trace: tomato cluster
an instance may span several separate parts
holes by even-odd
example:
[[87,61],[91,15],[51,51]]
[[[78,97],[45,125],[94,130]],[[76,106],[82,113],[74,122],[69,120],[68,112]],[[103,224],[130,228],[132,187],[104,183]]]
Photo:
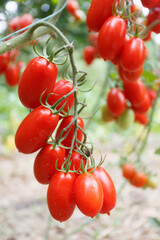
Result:
[[80,21],[84,19],[85,15],[83,11],[79,9],[79,5],[77,1],[78,0],[68,0],[67,2],[66,9],[68,12],[70,14],[74,17],[76,21]]
[[14,49],[9,52],[5,53],[1,55],[0,56],[0,75],[3,74],[5,75],[5,79],[7,84],[11,87],[18,85],[19,80],[20,76],[20,72],[21,70],[25,65],[25,63],[21,61],[17,61],[18,51],[17,49]]
[[[116,193],[114,185],[109,175],[103,167],[97,167],[93,173],[83,173],[78,176],[74,175],[76,174],[72,172],[65,173],[63,172],[58,172],[53,175],[48,187],[47,198],[48,206],[51,214],[53,218],[61,222],[68,220],[72,215],[76,205],[83,214],[92,218],[99,213],[105,213],[110,214],[110,211],[115,207],[116,201]],[[76,163],[77,159],[79,161],[80,158],[75,159],[75,164],[79,165],[79,162]]]
[[[81,212],[87,216],[93,217],[100,213],[105,213],[110,214],[116,203],[116,192],[115,187],[111,178],[104,168],[100,167],[95,168],[89,167],[89,160],[76,151],[83,139],[83,134],[84,124],[82,119],[78,116],[76,124],[77,124],[76,141],[72,142],[75,135],[75,117],[68,114],[74,103],[73,83],[66,81],[64,78],[56,82],[58,71],[57,66],[53,63],[41,57],[35,57],[29,62],[22,75],[19,83],[18,90],[19,97],[23,105],[32,110],[21,123],[17,130],[15,137],[15,143],[18,150],[25,154],[30,154],[40,150],[37,155],[34,162],[34,174],[37,181],[42,184],[49,184],[47,195],[48,208],[53,218],[61,222],[65,221],[71,217],[76,205],[77,205]],[[73,149],[69,159],[69,165],[67,161],[71,145]],[[55,142],[51,136],[56,129],[55,138]],[[52,141],[48,141],[51,137]]]
[[157,182],[156,178],[153,176],[145,173],[141,171],[136,171],[136,169],[134,165],[130,163],[125,163],[122,167],[122,171],[124,178],[126,178],[130,183],[132,185],[136,187],[146,188],[149,187],[154,189],[155,188],[156,188],[158,183]]

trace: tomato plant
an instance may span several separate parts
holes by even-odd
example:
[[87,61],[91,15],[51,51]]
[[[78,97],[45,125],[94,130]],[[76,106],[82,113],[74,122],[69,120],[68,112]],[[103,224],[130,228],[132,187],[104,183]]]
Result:
[[39,152],[36,157],[34,163],[34,174],[37,181],[42,184],[48,184],[53,176],[57,171],[55,164],[56,165],[57,163],[57,168],[60,169],[62,164],[63,164],[65,156],[65,149],[60,147],[55,147],[54,149],[53,145],[49,144],[45,144]]
[[28,154],[32,153],[40,149],[46,143],[47,139],[52,133],[56,127],[58,123],[59,117],[58,115],[53,115],[51,111],[51,110],[48,109],[41,106],[40,106],[36,108],[32,111],[32,112],[28,114],[24,120],[21,123],[17,130],[15,137],[15,143],[18,150],[18,151],[23,153]]
[[73,190],[76,178],[74,173],[71,173],[57,172],[50,181],[47,194],[47,201],[49,210],[52,217],[58,221],[62,222],[67,220],[70,218],[74,211],[75,207],[74,195]]
[[43,100],[50,93],[52,92],[54,87],[58,72],[57,66],[53,63],[49,63],[45,58],[38,57],[34,57],[29,63],[25,69],[22,75],[19,83],[18,90],[19,97],[23,105],[28,108],[33,109],[40,105],[40,97],[43,92]]
[[80,211],[87,216],[92,217],[92,218],[97,215],[100,211],[102,207],[103,203],[103,191],[102,186],[100,182],[97,178],[96,176],[91,173],[84,173],[77,177],[74,187],[74,196],[75,202]]

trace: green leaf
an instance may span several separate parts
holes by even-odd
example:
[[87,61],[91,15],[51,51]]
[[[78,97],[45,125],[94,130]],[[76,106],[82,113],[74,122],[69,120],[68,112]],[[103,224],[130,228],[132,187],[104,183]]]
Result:
[[51,1],[54,5],[58,3],[59,0],[51,0]]
[[157,76],[152,73],[148,71],[143,71],[142,77],[145,79],[145,82],[150,82],[148,83],[153,82],[157,79]]
[[160,148],[159,148],[155,150],[155,154],[156,154],[160,155]]
[[149,221],[151,226],[156,227],[154,226],[159,227],[160,227],[160,221],[156,218],[150,218]]

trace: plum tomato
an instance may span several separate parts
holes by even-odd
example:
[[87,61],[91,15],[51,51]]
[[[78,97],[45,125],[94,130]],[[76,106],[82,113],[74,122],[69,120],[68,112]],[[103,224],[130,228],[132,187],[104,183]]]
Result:
[[76,10],[78,10],[79,6],[78,2],[75,0],[68,0],[66,5],[66,9],[71,15],[75,14]]
[[20,100],[24,106],[28,108],[33,109],[40,105],[40,97],[43,92],[43,98],[45,99],[48,94],[52,92],[55,85],[56,77],[57,79],[58,71],[57,66],[53,63],[49,63],[45,58],[39,57],[34,57],[29,63],[25,69],[22,75],[19,83],[18,92]]
[[113,90],[112,88],[108,94],[107,99],[107,103],[108,109],[111,113],[112,114],[115,116],[119,116],[120,115],[125,111],[126,107],[126,98],[123,92],[118,88],[113,88]]
[[136,172],[132,177],[130,180],[131,184],[137,187],[144,187],[147,182],[147,177],[145,173],[141,172]]
[[103,121],[105,122],[109,122],[114,120],[115,118],[110,112],[108,109],[108,108],[105,104],[101,109],[101,116]]
[[17,64],[8,64],[8,65],[5,71],[5,78],[8,85],[12,87],[12,86],[16,86],[17,85],[19,81],[19,77],[20,73],[19,68]]
[[125,163],[122,168],[123,174],[124,177],[129,180],[132,178],[136,171],[134,165],[130,163]]
[[8,65],[9,61],[9,52],[5,53],[1,55],[0,56],[0,74],[2,74],[6,69]]
[[73,191],[76,178],[74,173],[71,173],[57,172],[52,178],[49,184],[47,195],[47,201],[49,210],[52,217],[58,221],[62,222],[67,220],[70,218],[74,211],[75,207],[74,195],[74,191]]
[[97,178],[96,176],[91,173],[85,173],[78,176],[75,182],[74,189],[74,196],[75,202],[80,211],[87,216],[92,217],[92,218],[97,215],[100,211],[102,207],[103,203],[103,191],[102,186],[100,182]]
[[110,214],[110,211],[115,207],[116,203],[116,192],[114,184],[110,176],[107,172],[103,167],[97,167],[95,171],[93,173],[97,178],[100,182],[102,186],[103,192],[103,204],[100,213],[105,213]]
[[41,149],[37,155],[34,162],[34,174],[37,181],[42,184],[48,184],[53,176],[57,171],[55,164],[57,163],[57,168],[60,169],[64,161],[65,155],[65,149],[57,146],[57,147],[54,148],[53,145],[49,144],[45,144]]
[[17,149],[21,152],[25,154],[29,154],[35,152],[45,145],[48,137],[52,134],[57,125],[59,120],[59,116],[57,115],[53,115],[51,111],[51,110],[48,109],[41,106],[39,106],[27,115],[21,123],[17,130],[15,137],[15,142]]
[[141,76],[143,72],[143,66],[139,69],[138,70],[133,72],[134,71],[128,71],[124,70],[119,64],[118,69],[119,75],[122,81],[137,81]]
[[101,28],[99,32],[98,39],[98,50],[100,55],[105,61],[108,60],[114,60],[121,52],[125,44],[126,30],[126,24],[124,20],[118,16],[113,16],[108,19],[105,22]]
[[129,128],[133,126],[135,118],[134,112],[133,110],[128,108],[129,109],[124,110],[126,111],[118,117],[118,124],[120,128],[124,130],[128,130]]
[[151,102],[150,98],[148,94],[148,92],[146,92],[144,99],[140,104],[135,106],[133,104],[133,108],[136,112],[143,113],[147,113],[149,110],[151,106]]
[[83,53],[84,59],[87,64],[88,65],[89,65],[94,61],[96,54],[96,47],[94,46],[87,46],[86,48],[85,46]]
[[147,117],[146,113],[139,113],[135,111],[135,122],[138,122],[142,124],[142,125],[146,125],[148,122],[148,115]]

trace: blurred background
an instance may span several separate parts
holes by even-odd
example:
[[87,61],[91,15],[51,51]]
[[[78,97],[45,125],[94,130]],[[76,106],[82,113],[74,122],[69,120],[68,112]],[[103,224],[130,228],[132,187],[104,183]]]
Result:
[[[147,188],[147,189],[136,188],[124,180],[120,164],[123,159],[133,148],[135,140],[140,138],[140,142],[145,138],[145,134],[140,137],[140,133],[144,130],[144,126],[138,123],[134,123],[129,129],[125,130],[121,129],[115,121],[107,123],[102,120],[101,113],[101,108],[106,102],[106,97],[111,87],[114,87],[118,74],[115,66],[108,62],[104,62],[101,58],[96,58],[89,66],[84,59],[84,48],[90,44],[88,36],[89,36],[85,21],[85,17],[90,1],[78,1],[81,12],[81,18],[77,20],[65,10],[56,24],[75,46],[75,56],[77,68],[88,73],[87,77],[87,81],[80,89],[87,90],[93,87],[92,91],[86,92],[79,92],[79,99],[85,99],[87,105],[82,114],[85,119],[86,131],[94,147],[94,157],[98,162],[103,154],[107,154],[106,159],[103,165],[110,174],[115,184],[118,195],[116,208],[111,212],[111,216],[105,215],[99,215],[93,219],[86,218],[77,208],[72,217],[66,222],[60,223],[50,218],[46,202],[46,195],[47,187],[39,184],[34,178],[33,169],[33,165],[36,154],[24,155],[18,152],[15,147],[14,141],[14,137],[16,130],[20,123],[29,112],[21,103],[18,97],[17,85],[14,87],[7,84],[4,73],[0,75],[0,240],[38,240],[57,239],[55,240],[94,239],[98,240],[103,239],[112,240],[116,238],[126,240],[160,240],[160,189],[159,184],[156,189]],[[17,16],[21,16],[25,13],[30,13],[33,17],[35,22],[53,13],[58,0],[48,0],[44,1],[40,0],[12,1],[0,0],[0,38],[4,37],[10,33],[8,26],[9,21]],[[145,150],[141,158],[142,166],[149,172],[156,174],[158,182],[160,179],[160,162],[159,155],[154,153],[160,146],[160,101],[158,100],[151,131]],[[148,56],[145,62],[144,71],[142,78],[145,83],[149,85],[159,78],[159,65],[160,34],[152,33],[152,37],[150,41],[145,42],[148,52]],[[29,44],[17,50],[19,51],[14,62],[24,61],[24,64],[21,69],[22,73],[26,65],[35,55],[32,45]],[[43,36],[37,45],[37,50],[42,53],[42,48],[47,38]],[[58,79],[62,79],[62,74],[64,70],[64,66],[58,66],[59,72]],[[148,13],[148,9],[143,8],[142,12],[145,17]],[[135,3],[141,6],[140,1],[136,0]],[[136,157],[133,150],[132,158]]]

